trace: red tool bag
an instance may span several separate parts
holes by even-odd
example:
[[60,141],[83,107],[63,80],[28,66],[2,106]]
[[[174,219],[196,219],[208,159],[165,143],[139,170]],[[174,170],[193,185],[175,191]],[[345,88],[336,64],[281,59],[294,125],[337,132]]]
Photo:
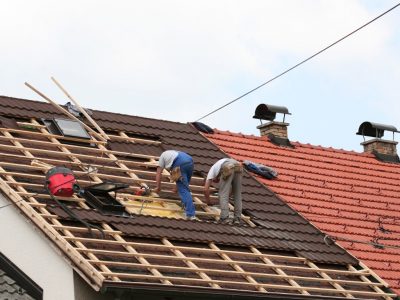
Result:
[[76,181],[75,177],[70,169],[63,167],[53,167],[47,172],[46,177],[46,181],[47,187],[50,193],[55,196],[70,197],[74,194],[74,188],[76,185]]

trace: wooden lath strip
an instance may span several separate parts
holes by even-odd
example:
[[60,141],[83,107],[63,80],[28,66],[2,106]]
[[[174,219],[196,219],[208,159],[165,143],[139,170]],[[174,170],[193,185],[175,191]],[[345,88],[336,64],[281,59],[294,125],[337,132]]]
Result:
[[308,266],[318,272],[318,273],[323,279],[333,280],[328,283],[331,285],[336,289],[342,293],[347,298],[355,298],[349,291],[345,289],[339,284],[332,279],[325,271],[320,269],[317,265],[312,262],[307,260],[306,263]]
[[[107,134],[110,139],[111,140],[124,141],[128,141],[134,143],[136,142],[148,144],[154,144],[159,145],[163,142],[151,140],[132,137],[127,136],[125,133],[121,134],[120,132],[120,135]],[[38,124],[34,124],[27,122],[17,122],[17,124],[21,127],[42,128],[46,128],[46,126],[44,125]],[[93,139],[93,142],[102,143],[100,144],[104,144],[107,142],[101,141],[94,141]],[[59,139],[63,139],[64,135],[59,137],[55,135],[53,136]],[[79,142],[83,139],[75,138],[73,140]],[[87,141],[87,139],[84,140]]]
[[[143,257],[141,257],[135,258],[150,271],[153,275],[154,276],[158,277],[162,283],[168,285],[172,285],[172,284],[169,280],[164,278],[164,277],[159,270],[153,267],[152,267],[150,263]],[[134,255],[139,253],[130,245],[125,245],[124,247],[129,253]],[[114,234],[113,237],[119,242],[127,242],[118,234]],[[112,228],[107,224],[103,224],[104,229],[107,230],[112,230]]]
[[100,139],[101,140],[106,141],[106,138],[105,138],[100,134],[96,132],[91,128],[89,126],[82,122],[77,118],[59,105],[52,100],[41,92],[39,91],[31,85],[25,81],[25,85],[47,101],[51,104],[58,110],[73,120],[81,124],[87,130],[93,135]]
[[[205,248],[201,248],[184,246],[169,246],[161,244],[144,243],[132,242],[122,242],[89,238],[73,237],[75,238],[64,237],[68,240],[71,239],[75,239],[84,242],[92,242],[99,243],[107,245],[129,245],[133,247],[150,248],[162,250],[169,249],[174,249],[186,252],[202,253],[207,254],[219,254],[224,253],[228,255],[242,256],[248,258],[264,258],[280,260],[284,260],[290,262],[304,262],[307,260],[305,258],[293,256],[287,256],[270,254],[246,252],[227,250]],[[360,275],[361,274],[367,275],[370,273],[358,271],[356,274]]]
[[[267,278],[287,280],[289,279],[298,280],[316,283],[328,283],[332,280],[316,277],[309,277],[293,275],[284,275],[263,273],[243,271],[242,274],[251,276],[259,278]],[[201,271],[209,274],[226,275],[238,275],[237,271],[230,270],[210,269],[205,268],[189,269],[186,267],[181,267],[166,265],[152,264],[152,266],[158,269],[163,269],[171,271],[185,271],[195,273]],[[148,268],[142,264],[129,262],[107,261],[103,261],[100,262],[101,263],[110,266],[129,268]],[[334,281],[340,284],[345,284],[361,286],[374,286],[379,287],[384,285],[381,283],[377,283],[358,281],[346,280],[338,279],[334,279]],[[90,264],[95,264],[99,263],[99,262],[89,260]]]
[[[38,161],[43,162],[48,162],[54,164],[64,165],[66,164],[72,166],[84,167],[88,167],[89,163],[80,163],[72,162],[67,160],[63,160],[47,158],[41,158],[43,157],[35,159]],[[91,162],[90,166],[98,169],[99,172],[107,170],[110,171],[115,171],[123,173],[127,173],[127,171],[123,170],[119,167],[108,166],[92,163]],[[30,169],[35,170],[41,170],[38,167],[25,164],[14,163],[4,162],[0,162],[3,166],[16,167],[16,168],[21,167],[21,168],[26,166]],[[134,173],[152,176],[154,176],[154,172],[150,171],[141,170],[135,169],[130,169],[131,172]],[[0,153],[0,156],[4,157],[8,157],[17,159],[22,158],[27,158],[26,156],[14,154],[4,153]],[[142,163],[141,167],[147,167],[145,168],[153,167],[157,167],[148,163]],[[192,179],[197,180],[204,180],[200,177],[192,177]],[[164,177],[169,177],[169,174],[163,174]],[[31,160],[35,160],[33,157]]]
[[74,104],[79,110],[86,118],[98,131],[106,140],[109,140],[110,139],[108,135],[103,131],[101,127],[98,126],[98,125],[91,117],[86,111],[86,110],[81,107],[75,100],[66,90],[54,77],[51,77],[51,79],[60,89]]
[[[228,265],[235,263],[239,265],[247,266],[251,266],[263,268],[273,269],[274,267],[288,270],[297,271],[312,272],[310,273],[324,272],[333,274],[350,275],[363,275],[366,273],[358,272],[353,272],[346,270],[324,269],[320,269],[316,270],[308,267],[281,265],[276,264],[272,266],[264,263],[242,261],[238,260],[227,261],[218,259],[214,259],[195,257],[190,257],[186,256],[186,259],[195,262],[213,263],[217,264]],[[93,253],[97,253],[103,255],[111,255],[125,257],[133,257],[138,256],[147,258],[160,259],[166,259],[175,260],[180,258],[169,255],[149,254],[140,253],[138,254],[133,254],[124,252],[107,250],[93,249],[84,250],[82,249],[78,249],[79,252],[93,251]]]
[[[106,148],[102,149],[100,146],[103,145],[98,145],[100,148],[84,147],[85,151],[89,152],[93,152],[95,154],[100,154],[105,153],[134,158],[143,159],[158,159],[158,157],[149,155],[142,154],[138,154],[125,152],[109,150]],[[8,141],[12,140],[34,144],[46,146],[58,146],[53,143],[42,141],[31,140],[23,138],[17,138],[13,137],[11,138],[0,138],[2,140]],[[62,144],[65,149],[72,150],[78,150],[83,148],[80,146],[66,144]],[[34,148],[29,148],[26,150],[33,151],[38,151],[42,149]],[[91,157],[90,155],[86,154],[76,154],[82,157]],[[45,153],[51,153],[55,154],[53,150],[45,150],[44,154]],[[46,137],[50,139],[56,137],[49,137],[47,133]],[[39,130],[45,130],[43,127]],[[114,160],[118,160],[115,156]]]
[[[93,139],[82,139],[71,137],[57,135],[48,133],[49,134],[43,134],[37,131],[26,130],[20,129],[8,128],[0,127],[0,131],[13,133],[30,135],[34,137],[34,136],[43,137],[43,136],[56,138],[62,140],[76,142],[91,144],[106,144],[106,142]],[[37,128],[45,128],[45,126],[39,125],[42,126]],[[33,126],[31,123],[27,123],[30,124]]]
[[145,139],[130,137],[125,133],[126,132],[121,131],[119,132],[119,136],[113,135],[109,135],[111,138],[111,140],[128,141],[130,141],[134,143],[137,142],[151,144],[161,145],[162,143],[161,141],[157,141]]
[[[181,281],[189,283],[209,283],[233,285],[242,286],[251,286],[262,287],[270,289],[274,289],[296,291],[299,289],[293,286],[272,284],[264,283],[259,283],[255,284],[247,282],[230,281],[222,280],[212,280],[210,281],[202,279],[180,277],[168,276],[162,277],[172,281]],[[392,293],[380,293],[364,291],[350,290],[348,292],[352,294],[366,296],[385,296],[394,297],[398,295]],[[340,294],[341,290],[315,287],[304,287],[309,292],[314,292],[324,294]],[[118,275],[120,278],[135,279],[158,279],[160,278],[149,275],[135,274],[117,273],[113,273]],[[110,275],[107,273],[101,273],[105,276]]]
[[[271,260],[267,257],[261,257],[262,260],[265,264],[273,266],[273,268],[272,268],[277,274],[282,276],[286,279],[288,283],[295,287],[297,287],[300,292],[301,293],[306,295],[310,295],[309,294],[306,289],[305,289],[298,284],[293,278],[289,278],[287,274],[280,268],[278,267],[274,267],[275,265],[272,260]],[[261,254],[261,253],[258,249],[253,246],[251,246],[250,249],[253,253],[257,254]]]
[[[181,258],[183,262],[187,265],[189,269],[193,271],[197,274],[203,279],[209,281],[211,281],[211,279],[204,271],[200,271],[200,269],[196,264],[191,261],[186,259],[186,257],[180,250],[176,249],[174,249],[173,245],[168,239],[164,238],[161,240],[163,244],[169,247],[170,247],[171,252],[175,254],[177,257]],[[218,284],[214,283],[209,283],[210,286],[214,288],[220,289],[221,288]]]
[[[156,181],[154,180],[136,178],[132,178],[113,175],[101,174],[103,173],[96,172],[97,179],[98,178],[123,180],[126,181],[130,181],[134,183],[142,183],[144,182],[149,183],[153,183]],[[7,171],[3,171],[0,175],[4,175],[4,172],[14,176],[29,178],[36,179],[43,179],[45,178],[45,174],[41,175],[34,174],[30,174],[18,172]],[[85,171],[83,172],[79,171],[75,171],[74,174],[80,177],[84,176],[85,175],[93,175],[94,173],[95,172]],[[79,177],[79,182],[82,183],[87,184],[91,184],[91,181],[84,180],[80,178]],[[191,188],[197,189],[199,190],[204,188],[201,186],[197,186],[191,185]],[[167,182],[163,182],[166,184],[170,186],[174,185],[174,183]],[[130,188],[135,189],[138,187],[131,185],[130,184]],[[154,200],[157,198],[155,197],[152,199]],[[102,183],[102,180],[98,181]],[[133,174],[132,170],[130,173]]]
[[[388,284],[385,282],[378,276],[374,273],[372,272],[370,276],[372,276],[376,279],[378,280],[381,285],[374,285],[372,281],[370,280],[365,276],[360,276],[360,279],[369,286],[375,291],[379,293],[384,293],[384,291],[379,287],[388,287]],[[348,265],[349,270],[352,271],[357,271],[357,270],[354,266],[350,265]],[[392,298],[388,296],[384,296],[384,299],[387,300],[392,300]],[[368,270],[370,269],[363,264],[359,264],[364,268],[367,268]]]
[[[231,267],[233,268],[250,283],[257,287],[258,291],[263,292],[267,292],[267,290],[263,287],[258,285],[258,282],[250,275],[245,273],[242,267],[232,260],[226,253],[220,252],[218,254],[224,261],[229,262]],[[209,243],[209,247],[214,250],[221,250],[213,243]]]

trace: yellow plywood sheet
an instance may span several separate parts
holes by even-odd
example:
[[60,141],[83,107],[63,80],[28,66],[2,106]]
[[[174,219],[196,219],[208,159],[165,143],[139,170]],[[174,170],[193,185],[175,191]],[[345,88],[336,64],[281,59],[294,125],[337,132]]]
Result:
[[180,218],[184,218],[184,211],[181,206],[174,203],[169,203],[158,200],[135,200],[131,199],[124,201],[124,205],[128,206],[132,212],[139,214],[149,215],[163,217]]

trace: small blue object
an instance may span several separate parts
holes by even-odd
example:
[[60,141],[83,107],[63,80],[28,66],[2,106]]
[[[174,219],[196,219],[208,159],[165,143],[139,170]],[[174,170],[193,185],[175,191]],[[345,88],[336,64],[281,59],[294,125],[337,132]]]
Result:
[[243,162],[244,167],[249,171],[257,174],[265,178],[269,179],[273,179],[277,177],[279,173],[272,168],[258,163],[255,163],[247,160]]

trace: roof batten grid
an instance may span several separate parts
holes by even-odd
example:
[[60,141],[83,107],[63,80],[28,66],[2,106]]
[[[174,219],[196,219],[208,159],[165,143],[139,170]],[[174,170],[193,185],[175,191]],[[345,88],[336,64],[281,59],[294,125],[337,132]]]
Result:
[[[247,252],[224,250],[212,243],[207,246],[210,248],[186,249],[189,247],[175,246],[167,239],[157,241],[153,248],[166,249],[174,255],[157,255],[146,252],[138,252],[141,243],[131,243],[121,236],[122,232],[116,231],[106,223],[102,223],[106,237],[114,239],[112,240],[95,239],[95,241],[84,237],[88,235],[88,228],[76,226],[66,226],[53,218],[49,212],[41,211],[46,203],[39,202],[32,205],[37,211],[38,216],[51,216],[43,222],[60,231],[56,236],[61,240],[68,241],[73,248],[78,254],[76,262],[83,261],[96,268],[97,274],[117,281],[127,279],[145,283],[148,280],[176,285],[206,285],[212,288],[227,286],[234,289],[257,290],[261,292],[265,290],[271,291],[282,290],[298,293],[316,293],[342,295],[342,291],[331,289],[291,285],[286,284],[293,280],[308,280],[317,283],[319,278],[315,277],[315,271],[306,265],[301,267],[295,264],[305,262],[304,258],[299,258],[292,256],[282,256],[253,253],[253,249],[246,249]],[[133,267],[148,270],[151,274],[140,274],[120,271],[116,266],[128,267],[123,257],[134,258],[140,263]],[[65,147],[67,151],[63,150],[65,144],[60,144],[54,141],[54,145],[60,149],[53,154],[64,153],[66,157],[74,161],[72,166],[83,168],[86,164],[79,160],[79,154],[72,153]],[[308,275],[302,278],[281,273],[273,274],[266,272],[246,272],[245,267],[255,267],[275,273],[277,269],[303,272]],[[34,187],[38,188],[43,185],[27,182],[19,182],[16,189],[22,196],[41,199],[40,194],[36,194],[23,189],[23,186]],[[188,278],[180,275],[184,271],[183,267],[155,264],[157,260],[167,260],[173,263],[184,263],[191,266],[185,271],[201,277]],[[354,272],[339,270],[325,270],[326,272],[345,276],[352,274],[356,276],[367,275],[368,272]],[[22,144],[22,148],[12,148],[12,152],[22,152],[30,156],[27,160],[36,159]],[[110,244],[110,250],[113,243],[125,251],[103,250],[101,244]],[[277,259],[285,261],[289,265],[281,264],[268,265],[264,259],[273,260]],[[361,291],[345,291],[352,294],[357,295],[372,296],[371,292]],[[89,174],[94,182],[99,180],[103,174],[101,169],[96,175]],[[196,266],[200,264],[211,264],[219,266],[216,269]],[[87,209],[82,200],[72,198],[70,202],[80,202],[79,206]],[[104,255],[111,255],[115,261],[109,262],[103,259]],[[3,173],[9,183],[13,183],[13,177]],[[280,284],[265,283],[265,280],[273,280],[277,280]],[[215,256],[212,260],[203,258],[205,254]],[[115,155],[115,160],[110,156],[108,162],[113,163],[119,158]],[[200,207],[202,202],[199,198],[195,197],[196,204]],[[223,276],[234,277],[234,281],[224,280]],[[17,165],[5,164],[4,167],[17,168]],[[35,174],[31,174],[32,180],[41,179]],[[234,267],[231,271],[227,273],[226,266]],[[246,223],[253,224],[249,219],[243,219]],[[161,274],[157,267],[165,271],[165,274]],[[126,173],[130,172],[136,173],[127,167]],[[99,230],[93,229],[98,237]],[[263,282],[259,282],[258,278],[264,278]],[[97,158],[92,158],[92,161],[98,162]],[[41,169],[31,168],[33,172]],[[237,255],[240,259],[231,259]],[[216,276],[222,279],[212,279]],[[48,139],[48,135],[42,134]],[[84,146],[81,150],[87,150]],[[209,209],[205,206],[205,212]],[[80,175],[86,173],[81,171]],[[193,255],[188,255],[188,251]],[[377,286],[375,282],[372,286]],[[322,282],[331,282],[326,280]]]
[[[50,141],[58,146],[58,147],[63,153],[70,154],[68,157],[73,161],[79,163],[81,163],[78,158],[77,158],[66,148],[55,138],[51,137],[48,137]],[[81,243],[76,241],[76,245],[80,248],[78,249],[86,249],[86,247]],[[89,252],[90,253],[87,253],[88,257],[95,260],[99,260],[96,256]],[[88,174],[91,178],[92,176],[95,181],[101,182],[101,180],[94,175],[92,174]],[[78,206],[79,205],[83,208],[88,208],[88,206],[83,202],[78,202]],[[102,265],[100,265],[101,270],[106,272],[110,270],[106,267],[107,266]],[[48,133],[47,129],[43,128],[38,129],[44,134],[48,134]],[[32,118],[30,123],[37,124],[39,123],[36,120]],[[118,281],[120,279],[114,276],[111,280]],[[72,235],[71,233],[68,234]]]
[[[22,198],[19,198],[18,194],[12,194],[16,192],[10,188],[7,192],[7,188],[2,183],[1,186],[2,189],[14,202],[18,202],[18,206],[23,207],[23,211],[28,215],[30,214],[35,215],[36,212],[26,207]],[[92,267],[85,264],[82,268],[83,268],[87,276],[91,277],[91,281],[85,278],[88,283],[93,286],[92,281],[93,280],[96,282],[95,289],[99,289],[104,278],[101,274],[97,274]],[[45,223],[39,227],[48,234],[55,234],[51,228],[46,227],[46,220],[39,215],[34,221],[39,223]],[[55,219],[50,219],[54,226],[59,226],[62,224]],[[29,158],[35,157],[28,151],[24,150],[22,152]],[[6,179],[12,182],[15,182],[14,177],[5,174]],[[42,214],[51,214],[44,208],[40,207],[39,210]],[[33,197],[31,196],[27,199],[31,202],[36,204],[39,202]],[[9,137],[13,137],[10,133],[6,131],[2,131],[3,135]],[[21,192],[27,192],[24,188],[18,185],[17,189]],[[62,232],[68,236],[73,236],[67,229]],[[19,147],[24,147],[18,142],[12,141],[12,143]],[[59,242],[66,246],[65,240],[59,240]],[[92,258],[97,259],[93,255]],[[0,180],[4,183],[3,179]],[[30,204],[27,201],[26,204]]]

